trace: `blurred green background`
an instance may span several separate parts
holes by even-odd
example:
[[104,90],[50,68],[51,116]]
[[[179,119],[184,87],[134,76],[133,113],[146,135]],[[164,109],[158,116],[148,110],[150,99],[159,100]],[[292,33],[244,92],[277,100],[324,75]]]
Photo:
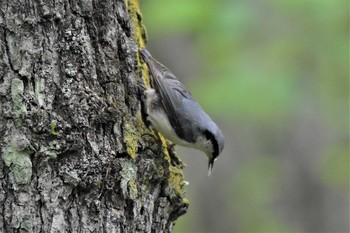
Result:
[[177,221],[174,232],[349,232],[349,17],[348,0],[175,0],[171,1],[153,0],[141,0],[141,9],[149,40],[147,46],[151,53],[171,70],[188,88],[195,98],[223,130],[226,142],[224,152],[216,162],[212,176],[207,178],[207,160],[203,154],[195,150],[178,148],[178,154],[186,164],[185,177],[190,184],[186,188],[190,204],[189,212]]

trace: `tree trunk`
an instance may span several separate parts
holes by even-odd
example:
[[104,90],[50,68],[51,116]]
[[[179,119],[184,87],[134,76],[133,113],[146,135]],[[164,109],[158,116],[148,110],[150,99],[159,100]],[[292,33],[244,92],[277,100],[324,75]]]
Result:
[[0,156],[0,232],[170,232],[175,220],[185,213],[188,205],[184,197],[182,163],[172,164],[169,154],[171,150],[167,147],[164,139],[148,129],[143,122],[141,103],[143,87],[139,84],[148,79],[147,67],[141,64],[137,49],[144,46],[145,35],[137,0],[32,0],[0,0]]

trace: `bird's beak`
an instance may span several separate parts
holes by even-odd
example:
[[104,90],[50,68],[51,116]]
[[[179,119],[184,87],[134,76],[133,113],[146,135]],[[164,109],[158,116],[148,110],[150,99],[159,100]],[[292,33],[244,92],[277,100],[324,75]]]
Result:
[[210,176],[213,168],[215,159],[209,158],[208,165],[208,176]]

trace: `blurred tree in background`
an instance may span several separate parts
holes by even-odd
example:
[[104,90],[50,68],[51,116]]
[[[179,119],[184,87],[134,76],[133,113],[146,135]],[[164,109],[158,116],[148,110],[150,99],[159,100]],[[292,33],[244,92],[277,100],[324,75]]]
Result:
[[214,170],[212,177],[206,177],[206,160],[200,153],[181,149],[179,154],[188,166],[185,171],[190,184],[187,188],[191,203],[189,213],[177,222],[176,232],[349,232],[349,24],[349,8],[347,0],[221,0],[178,0],[174,1],[146,0],[142,2],[143,21],[148,31],[149,40],[148,47],[155,57],[170,68],[188,87],[196,99],[218,123],[225,133],[226,147]]

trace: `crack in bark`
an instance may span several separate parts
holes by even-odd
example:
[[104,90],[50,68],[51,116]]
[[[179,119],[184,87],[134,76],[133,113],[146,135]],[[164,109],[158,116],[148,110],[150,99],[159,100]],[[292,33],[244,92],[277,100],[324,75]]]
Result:
[[16,73],[19,72],[15,70],[13,65],[12,63],[10,51],[7,33],[7,28],[4,26],[0,26],[2,27],[4,32],[4,36],[5,48],[8,60],[8,62],[12,71]]

